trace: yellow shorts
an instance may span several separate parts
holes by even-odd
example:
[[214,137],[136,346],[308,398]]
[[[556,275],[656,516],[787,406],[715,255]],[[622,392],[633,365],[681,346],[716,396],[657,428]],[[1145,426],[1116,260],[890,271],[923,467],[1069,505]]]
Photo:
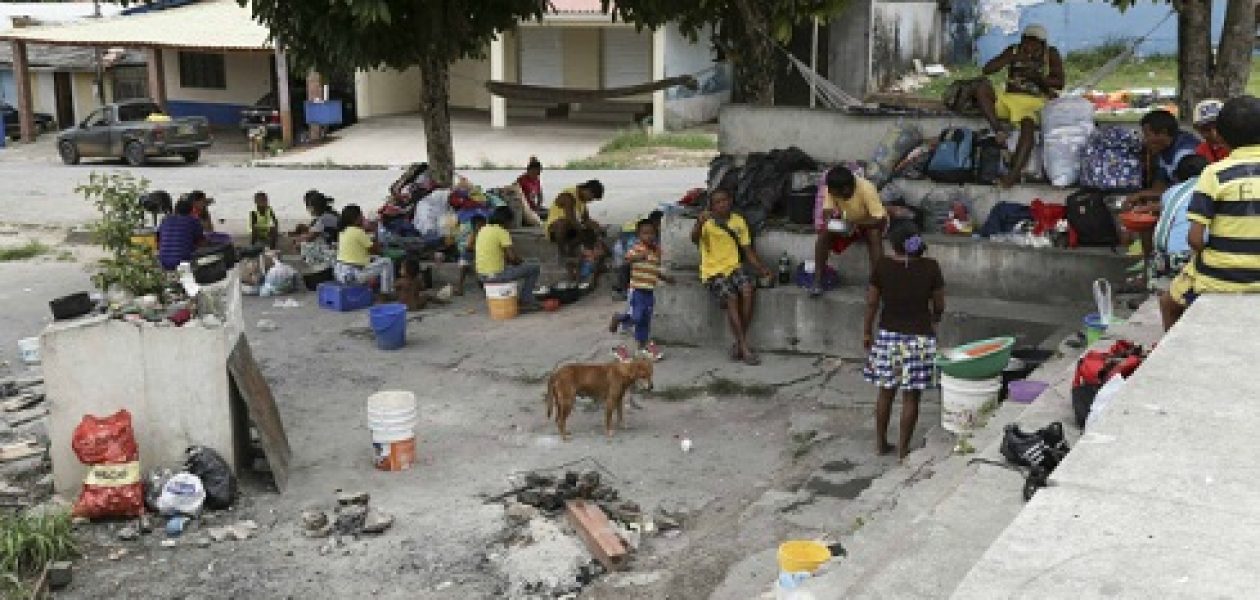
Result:
[[1197,298],[1198,294],[1194,289],[1195,278],[1197,273],[1195,269],[1194,262],[1189,262],[1182,270],[1172,281],[1168,292],[1170,297],[1180,306],[1187,307]]
[[997,118],[1019,125],[1025,118],[1030,118],[1035,122],[1039,122],[1039,115],[1046,102],[1044,98],[1027,94],[1006,92],[997,92],[995,108]]

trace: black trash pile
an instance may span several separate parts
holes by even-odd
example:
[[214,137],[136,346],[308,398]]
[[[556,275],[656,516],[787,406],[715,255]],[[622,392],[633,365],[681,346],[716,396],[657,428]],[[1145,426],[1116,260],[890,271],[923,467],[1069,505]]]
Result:
[[740,166],[734,156],[721,154],[710,163],[708,182],[710,189],[724,189],[734,191],[734,209],[743,216],[754,231],[762,230],[771,216],[787,214],[786,200],[792,189],[792,173],[807,171],[816,171],[820,166],[814,159],[796,146],[783,149],[777,149],[764,153],[752,153]]

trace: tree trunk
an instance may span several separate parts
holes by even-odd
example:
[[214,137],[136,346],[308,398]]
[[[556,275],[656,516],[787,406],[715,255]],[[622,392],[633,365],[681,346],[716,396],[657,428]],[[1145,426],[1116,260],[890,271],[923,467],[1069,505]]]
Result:
[[442,57],[434,55],[424,59],[420,65],[421,83],[421,113],[427,145],[427,154],[430,174],[437,181],[447,185],[453,183],[454,162],[453,143],[450,121],[449,98],[449,63]]
[[[775,46],[768,29],[768,11],[754,0],[734,0],[739,23],[733,26],[738,27],[740,41],[736,41],[739,54],[735,62],[737,83],[742,89],[746,101],[757,106],[772,106],[774,102]],[[727,25],[731,25],[729,18]]]
[[1214,64],[1211,37],[1211,0],[1180,0],[1174,4],[1178,12],[1178,61],[1179,105],[1182,117],[1189,116],[1196,103],[1210,94],[1209,87]]
[[1255,46],[1256,26],[1256,7],[1255,0],[1228,0],[1226,7],[1225,19],[1215,65],[1208,91],[1214,97],[1224,99],[1232,98],[1244,94],[1250,75],[1252,55]]

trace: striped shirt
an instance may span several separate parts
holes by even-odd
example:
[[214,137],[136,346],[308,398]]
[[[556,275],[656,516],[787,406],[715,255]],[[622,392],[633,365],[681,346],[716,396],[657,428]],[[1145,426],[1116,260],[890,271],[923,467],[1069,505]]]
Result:
[[1200,178],[1188,211],[1188,220],[1208,227],[1211,234],[1204,249],[1197,258],[1194,291],[1201,293],[1260,293],[1260,145],[1235,149],[1229,158],[1207,167]]
[[165,217],[157,229],[158,245],[158,259],[162,267],[167,270],[174,270],[181,262],[190,261],[197,246],[204,238],[204,232],[200,221],[195,217],[188,215],[173,214]]
[[652,246],[639,242],[626,251],[625,260],[631,264],[630,289],[654,290],[660,282],[662,271],[661,255],[659,246]]

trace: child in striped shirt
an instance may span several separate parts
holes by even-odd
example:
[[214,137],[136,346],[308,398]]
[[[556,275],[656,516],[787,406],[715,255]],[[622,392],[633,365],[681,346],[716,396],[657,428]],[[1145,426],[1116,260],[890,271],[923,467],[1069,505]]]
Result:
[[[609,328],[610,332],[615,333],[623,326],[633,325],[635,339],[638,344],[638,356],[660,361],[663,355],[655,343],[650,340],[650,326],[655,303],[654,290],[660,282],[673,283],[673,279],[663,273],[661,255],[656,225],[646,218],[637,224],[638,242],[627,251],[624,259],[631,267],[627,311],[613,315]],[[635,358],[625,346],[618,346],[613,352],[615,357],[624,362]]]

